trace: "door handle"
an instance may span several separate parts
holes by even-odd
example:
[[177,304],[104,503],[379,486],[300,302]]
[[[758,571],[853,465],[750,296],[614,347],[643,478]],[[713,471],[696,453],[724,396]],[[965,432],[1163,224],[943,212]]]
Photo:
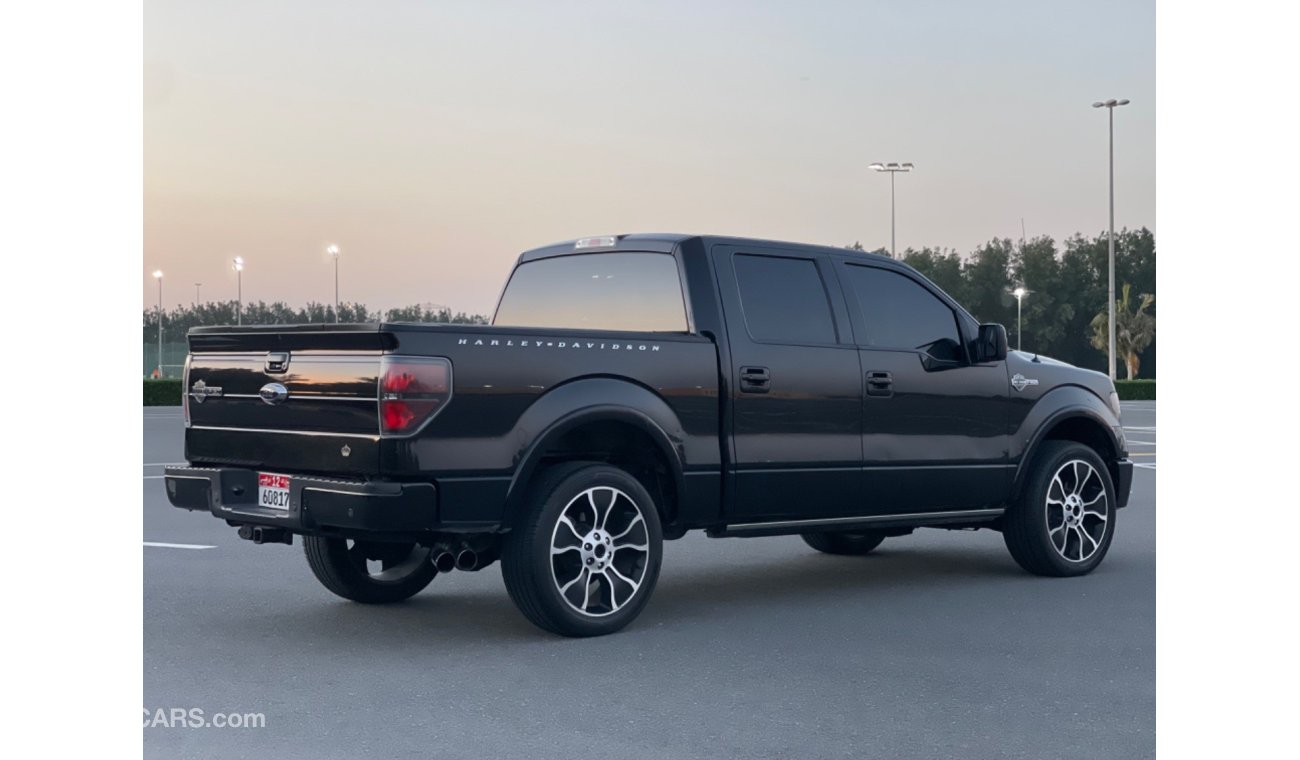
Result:
[[770,389],[770,375],[768,367],[742,366],[740,370],[740,391],[744,393],[767,393]]
[[869,371],[866,376],[866,389],[867,395],[881,397],[888,397],[893,395],[892,384],[892,376],[890,372],[884,371]]

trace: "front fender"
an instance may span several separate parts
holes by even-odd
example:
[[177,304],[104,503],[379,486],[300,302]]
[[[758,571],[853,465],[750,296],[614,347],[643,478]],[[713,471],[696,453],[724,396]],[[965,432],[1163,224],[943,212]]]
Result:
[[686,432],[678,416],[662,398],[645,387],[629,381],[606,377],[591,377],[568,382],[549,391],[534,402],[521,416],[507,437],[514,447],[514,471],[506,497],[506,516],[514,514],[525,495],[526,487],[544,453],[567,432],[589,422],[614,421],[629,424],[648,434],[670,466],[678,494],[685,493],[684,478]]
[[1074,418],[1081,418],[1093,424],[1112,446],[1115,460],[1125,457],[1127,453],[1120,420],[1101,398],[1081,386],[1066,385],[1054,388],[1039,397],[1019,418],[1018,424],[1012,434],[1010,444],[1012,459],[1017,465],[1011,499],[1018,497],[1028,476],[1029,468],[1037,451],[1052,429],[1062,422]]

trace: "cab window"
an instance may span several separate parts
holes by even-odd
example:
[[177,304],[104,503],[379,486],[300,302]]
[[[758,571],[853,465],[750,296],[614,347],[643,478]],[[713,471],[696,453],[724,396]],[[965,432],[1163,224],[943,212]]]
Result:
[[857,336],[859,345],[871,348],[912,350],[925,352],[938,359],[961,362],[963,356],[955,313],[949,306],[914,280],[902,274],[880,268],[849,264],[844,269],[848,276],[848,284],[861,315],[865,334]]

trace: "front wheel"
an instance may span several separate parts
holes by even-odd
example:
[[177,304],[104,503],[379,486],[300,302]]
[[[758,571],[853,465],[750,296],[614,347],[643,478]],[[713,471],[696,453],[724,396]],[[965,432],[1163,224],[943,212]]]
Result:
[[602,635],[617,631],[633,620],[645,606],[656,584],[662,556],[662,536],[657,507],[641,483],[622,469],[602,464],[563,464],[550,469],[533,486],[522,517],[504,540],[501,554],[502,574],[508,593],[518,608],[536,626],[561,635],[579,637]]
[[1076,576],[1090,572],[1102,561],[1108,550],[1115,531],[1115,509],[1114,486],[1105,464],[1094,450],[1082,444],[1068,441],[1046,441],[1036,457],[1023,491],[1004,516],[1003,535],[1007,548],[1020,566],[1031,573],[1048,576]]
[[304,540],[305,553],[312,572],[327,589],[339,596],[359,603],[378,604],[397,602],[411,597],[428,586],[438,572],[430,560],[431,549],[420,545],[307,536]]

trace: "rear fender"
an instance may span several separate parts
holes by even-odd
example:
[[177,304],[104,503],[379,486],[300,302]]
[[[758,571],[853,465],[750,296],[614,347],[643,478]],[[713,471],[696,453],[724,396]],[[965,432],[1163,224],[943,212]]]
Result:
[[505,503],[505,524],[511,526],[527,495],[527,486],[545,453],[568,432],[588,423],[614,421],[631,425],[646,433],[669,465],[678,497],[685,492],[683,472],[685,431],[676,415],[664,400],[648,388],[626,380],[604,377],[592,377],[573,381],[552,389],[531,405],[510,433],[510,439],[522,442],[514,457],[515,466]]

